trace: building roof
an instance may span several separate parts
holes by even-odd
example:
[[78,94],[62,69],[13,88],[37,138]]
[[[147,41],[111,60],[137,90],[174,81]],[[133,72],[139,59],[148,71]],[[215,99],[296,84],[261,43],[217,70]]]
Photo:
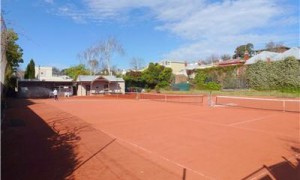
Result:
[[270,60],[273,59],[280,54],[280,53],[265,51],[262,52],[254,56],[247,60],[246,64],[245,62],[246,66],[248,64],[252,64],[257,62],[261,60],[262,61],[267,61],[269,58]]
[[46,80],[32,79],[19,79],[18,82],[32,82],[41,83],[41,82],[45,83],[50,82],[48,83],[53,82],[67,83],[71,83],[73,82],[72,79],[65,80],[61,79],[56,79]]
[[114,76],[110,76],[94,75],[79,75],[76,80],[78,82],[91,82],[99,78],[103,78],[110,82],[122,82],[125,80],[122,78],[118,78]]
[[245,63],[245,60],[241,59],[233,59],[229,60],[223,61],[217,63],[218,66],[226,66],[237,65],[241,65]]
[[214,67],[214,64],[213,63],[209,64],[205,64],[193,63],[189,63],[185,68],[186,70],[190,70],[203,69]]
[[298,60],[300,60],[300,48],[296,47],[294,47],[282,53],[277,53],[268,51],[264,51],[254,56],[247,60],[245,64],[251,64],[255,63],[260,60],[263,61],[269,61],[267,60],[274,61],[279,61],[285,59],[286,57],[293,56]]
[[300,48],[296,47],[294,47],[280,54],[275,58],[278,60],[282,60],[286,58],[286,57],[293,56],[298,60],[300,60]]
[[178,63],[185,64],[185,61],[179,60],[162,60],[158,63],[170,62],[171,63]]
[[186,70],[193,70],[199,68],[200,65],[197,63],[189,63],[188,65],[187,63]]
[[[272,48],[276,50],[277,50],[277,51],[281,49],[288,50],[290,49],[290,47],[284,46],[281,46],[277,47]],[[270,51],[272,50],[269,48],[270,49],[266,48],[264,49],[253,50],[256,52]]]

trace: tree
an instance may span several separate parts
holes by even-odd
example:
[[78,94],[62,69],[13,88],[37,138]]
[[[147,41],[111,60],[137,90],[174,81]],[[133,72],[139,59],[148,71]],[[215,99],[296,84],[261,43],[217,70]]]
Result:
[[1,33],[6,33],[1,37],[3,37],[6,39],[2,39],[2,43],[1,45],[5,47],[2,47],[5,51],[7,61],[7,65],[5,71],[5,81],[6,93],[10,90],[14,90],[14,89],[16,86],[16,78],[14,75],[16,71],[17,67],[19,67],[19,63],[23,63],[22,54],[23,56],[23,51],[21,47],[16,43],[18,39],[18,35],[11,29],[10,29],[6,31],[2,31]]
[[32,58],[27,66],[24,76],[25,79],[35,79],[35,64],[33,59]]
[[90,67],[90,73],[93,75],[95,75],[97,72],[99,65],[99,61],[98,61],[95,59],[91,60],[90,61],[89,59],[88,64]]
[[167,68],[158,64],[150,63],[147,69],[142,72],[142,80],[145,81],[145,82],[149,88],[153,88],[157,86],[157,84],[159,88],[164,87],[165,87],[170,84],[172,75],[172,70],[171,68]]
[[86,75],[90,74],[90,71],[86,68],[84,64],[78,64],[80,65],[72,66],[69,68],[63,70],[65,74],[74,79],[75,80],[78,76],[79,75]]
[[91,76],[92,75],[99,73],[97,72],[100,65],[104,65],[100,73],[102,73],[107,70],[109,75],[112,75],[111,59],[114,54],[116,53],[120,55],[124,55],[124,51],[122,45],[113,37],[111,37],[94,45],[88,48],[79,54],[78,55],[79,59],[84,61],[81,61],[82,64],[86,64],[89,67]]
[[283,47],[283,43],[280,42],[276,43],[272,41],[268,42],[265,46],[265,48],[269,51],[273,52],[277,52]]
[[106,68],[108,71],[109,75],[111,75],[111,59],[113,55],[113,54],[118,53],[116,54],[122,55],[124,54],[124,50],[122,46],[114,37],[111,37],[107,39],[103,41],[102,41],[95,47],[96,49],[96,54],[99,55],[99,60],[101,61],[105,64]]
[[228,54],[225,54],[221,56],[221,59],[224,61],[232,59],[230,58],[232,57]]
[[158,81],[158,77],[161,70],[160,69],[158,64],[150,63],[149,64],[149,65],[147,69],[143,71],[142,75],[142,79],[147,83],[149,88],[153,88],[157,85]]
[[197,70],[196,75],[193,82],[196,86],[197,89],[210,90],[218,90],[218,87],[220,90],[221,85],[219,84],[218,77],[217,77],[219,73],[215,72],[218,70],[215,68],[210,68],[208,69],[203,69]]
[[158,87],[159,86],[161,88],[167,87],[171,82],[172,74],[172,70],[173,69],[169,68],[164,67],[164,68],[159,75],[158,79],[159,79]]
[[142,72],[136,71],[129,71],[131,72],[127,72],[124,77],[123,77],[125,81],[125,85],[128,87],[142,87],[140,88],[144,87],[145,84],[143,80],[142,79]]
[[252,43],[247,43],[249,44],[239,46],[236,48],[235,53],[233,56],[233,58],[239,58],[237,57],[244,58],[245,53],[246,51],[248,52],[250,57],[252,57],[253,53],[254,55],[254,51],[253,49],[254,47]]
[[53,67],[52,70],[52,75],[57,76],[58,76],[62,75],[62,71],[57,68],[58,67]]
[[3,32],[3,33],[7,33],[5,34],[7,35],[3,36],[7,38],[3,40],[5,45],[6,54],[7,62],[12,68],[15,71],[18,66],[19,68],[19,63],[23,63],[22,54],[23,56],[23,50],[16,42],[18,39],[18,35],[11,29],[8,30]]
[[206,61],[209,63],[218,62],[220,58],[217,54],[211,54],[210,56],[206,58]]
[[96,74],[101,75],[106,75],[108,76],[110,75],[119,76],[120,78],[121,74],[121,70],[117,68],[117,66],[115,65],[111,66],[110,70],[110,74],[105,64],[102,64],[102,66],[101,70]]
[[203,89],[205,85],[205,81],[207,78],[207,74],[206,74],[202,71],[200,71],[198,70],[195,77],[193,81],[194,81],[195,84],[198,89]]
[[141,69],[144,65],[144,63],[143,59],[135,57],[133,57],[130,62],[130,64],[133,69],[133,70],[137,70]]
[[82,61],[83,59],[83,63],[87,65],[90,69],[90,75],[98,73],[96,72],[99,66],[99,49],[95,46],[91,46],[78,55],[78,56]]

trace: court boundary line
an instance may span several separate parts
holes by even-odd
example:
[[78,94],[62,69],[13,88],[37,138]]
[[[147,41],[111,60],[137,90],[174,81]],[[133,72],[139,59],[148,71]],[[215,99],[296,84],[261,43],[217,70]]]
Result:
[[155,155],[154,156],[166,161],[177,166],[181,168],[183,168],[201,176],[208,179],[214,180],[217,178],[214,178],[203,173],[195,170],[191,168],[190,168],[172,160],[161,155],[143,147],[129,141],[122,138],[118,138],[118,137],[112,134],[107,132],[107,131],[100,129],[96,129],[98,130],[117,140],[118,141],[122,142],[129,145],[141,150],[149,154]]
[[277,116],[275,114],[271,114],[271,115],[264,116],[256,118],[251,119],[244,121],[232,123],[227,125],[228,126],[233,126],[241,124],[246,124],[246,123],[258,121],[266,119],[270,117]]
[[275,99],[267,98],[252,98],[246,97],[240,96],[242,97],[236,96],[216,96],[216,98],[221,97],[221,98],[225,98],[240,99],[255,100],[260,100],[275,101],[279,101],[284,102],[282,101],[295,102],[300,102],[300,100],[283,99],[277,99],[273,98]]
[[[79,102],[101,102],[106,101],[119,100],[117,99],[64,99],[62,100],[58,100],[58,102],[54,101],[53,102],[57,103],[62,102],[66,103]],[[136,99],[120,99],[120,101],[127,101],[129,102]]]
[[298,140],[300,144],[300,118],[299,116],[298,125],[298,132],[299,130],[298,136]]
[[[231,126],[224,124],[214,122],[202,121],[190,119],[189,117],[179,117],[181,118],[177,120],[181,120],[184,121],[189,120],[193,122],[199,123],[212,125],[224,127],[237,129],[250,131],[257,132],[270,135],[274,136],[275,135],[279,135],[285,137],[291,138],[295,138],[295,137],[287,135],[283,133],[273,133],[269,131],[262,130],[250,128],[235,126]],[[299,139],[300,137],[300,130],[299,132]],[[300,119],[299,121],[299,127],[300,125]],[[299,140],[300,142],[300,139]]]

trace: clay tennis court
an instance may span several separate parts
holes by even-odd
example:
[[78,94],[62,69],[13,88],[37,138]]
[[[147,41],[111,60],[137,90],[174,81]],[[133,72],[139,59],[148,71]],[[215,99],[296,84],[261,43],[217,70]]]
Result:
[[[72,167],[67,168],[66,173],[62,176],[67,179],[192,179],[260,179],[264,178],[275,179],[295,179],[299,178],[300,146],[300,117],[298,112],[291,112],[220,106],[208,107],[205,98],[203,104],[175,103],[160,102],[149,100],[143,100],[97,97],[77,98],[61,98],[58,102],[51,99],[39,100],[30,100],[30,105],[25,105],[57,134],[74,136],[65,140],[71,145],[73,158]],[[22,116],[28,116],[24,112]],[[57,166],[61,165],[58,160]],[[14,114],[9,117],[18,116]],[[64,167],[69,165],[64,163]]]

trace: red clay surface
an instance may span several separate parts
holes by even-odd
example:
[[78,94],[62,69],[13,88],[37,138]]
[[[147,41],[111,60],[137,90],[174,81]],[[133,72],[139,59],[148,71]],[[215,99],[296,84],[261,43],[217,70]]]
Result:
[[[194,105],[158,102],[146,100],[110,99],[101,97],[75,98],[55,100],[50,99],[40,100],[31,100],[31,104],[25,106],[24,100],[15,100],[10,104],[20,104],[8,110],[6,119],[21,118],[26,122],[26,127],[9,127],[4,132],[3,138],[7,139],[4,144],[8,148],[19,148],[18,142],[24,146],[23,154],[31,156],[25,157],[19,154],[20,150],[5,151],[5,157],[1,166],[5,168],[5,177],[9,179],[18,179],[19,174],[28,179],[35,177],[41,177],[47,179],[51,179],[48,174],[63,179],[188,179],[242,179],[252,174],[253,177],[260,177],[262,172],[251,174],[265,165],[269,171],[265,173],[276,179],[286,178],[291,179],[299,179],[300,161],[300,113],[294,113],[241,108],[211,107],[205,105]],[[54,136],[63,141],[57,148],[57,143],[49,140]],[[26,134],[21,138],[14,138],[15,133],[20,137],[22,133]],[[49,134],[39,132],[48,128]],[[60,173],[53,171],[53,167],[60,169]],[[44,166],[48,167],[43,169],[48,171],[37,171]],[[31,139],[38,136],[43,138],[35,140]],[[36,116],[34,122],[31,116]],[[30,147],[26,146],[28,140]],[[55,148],[59,150],[53,152]]]

